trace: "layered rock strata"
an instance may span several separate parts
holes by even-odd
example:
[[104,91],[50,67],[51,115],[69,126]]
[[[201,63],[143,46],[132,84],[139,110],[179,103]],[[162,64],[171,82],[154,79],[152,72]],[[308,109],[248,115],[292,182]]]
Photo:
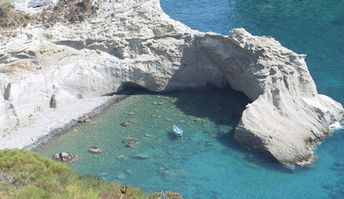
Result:
[[[19,29],[0,37],[0,131],[7,132],[20,131],[20,126],[29,125],[35,121],[35,115],[50,112],[54,109],[61,109],[71,103],[76,103],[80,100],[107,95],[118,91],[124,87],[133,85],[160,92],[209,86],[223,87],[228,85],[246,94],[252,101],[245,110],[235,132],[235,139],[242,144],[268,152],[284,165],[303,164],[312,162],[314,158],[313,149],[316,143],[328,136],[330,132],[329,125],[344,118],[343,106],[328,97],[317,93],[315,84],[307,68],[304,55],[299,55],[285,48],[273,38],[254,36],[242,29],[232,29],[228,36],[201,32],[193,30],[182,24],[169,18],[162,10],[158,0],[138,0],[120,1],[99,1],[99,13],[94,17],[78,24],[58,24],[46,29],[42,24]],[[0,143],[7,141],[4,133]]]

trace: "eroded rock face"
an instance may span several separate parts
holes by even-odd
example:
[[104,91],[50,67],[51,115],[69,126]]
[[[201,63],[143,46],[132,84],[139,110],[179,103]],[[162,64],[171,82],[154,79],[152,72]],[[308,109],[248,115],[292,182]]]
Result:
[[340,104],[327,97],[317,93],[315,84],[309,73],[304,59],[305,55],[299,55],[281,46],[281,44],[272,38],[253,36],[242,29],[234,29],[230,33],[228,38],[216,36],[206,36],[203,45],[207,50],[209,55],[223,72],[232,87],[245,93],[253,102],[247,106],[239,123],[236,128],[235,139],[239,142],[248,146],[264,150],[270,152],[279,161],[287,165],[296,163],[305,164],[314,161],[313,148],[316,143],[326,137],[329,133],[329,125],[335,122],[343,119],[343,109]]
[[317,94],[315,85],[308,71],[303,55],[299,55],[285,48],[273,38],[253,36],[243,29],[233,29],[228,36],[195,31],[169,18],[161,9],[158,0],[131,0],[129,1],[104,1],[100,2],[97,16],[77,24],[57,24],[49,28],[38,25],[14,31],[11,35],[0,38],[0,96],[4,96],[0,101],[0,131],[10,131],[28,123],[28,117],[37,113],[51,111],[52,95],[57,109],[82,98],[90,98],[116,92],[126,85],[138,85],[152,91],[165,91],[201,87],[210,85],[218,87],[229,85],[235,89],[244,92],[253,102],[247,106],[236,129],[235,138],[240,143],[269,152],[283,164],[291,164],[309,162],[313,160],[313,146],[329,134],[328,126],[332,123],[343,119],[343,107],[328,97]]

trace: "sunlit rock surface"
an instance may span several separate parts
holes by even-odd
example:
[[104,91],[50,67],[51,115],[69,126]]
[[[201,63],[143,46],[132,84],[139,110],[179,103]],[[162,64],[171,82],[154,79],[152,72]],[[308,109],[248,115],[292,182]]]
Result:
[[59,0],[13,0],[11,1],[14,7],[18,10],[23,11],[27,13],[36,13],[42,11],[42,8],[45,6],[55,5]]

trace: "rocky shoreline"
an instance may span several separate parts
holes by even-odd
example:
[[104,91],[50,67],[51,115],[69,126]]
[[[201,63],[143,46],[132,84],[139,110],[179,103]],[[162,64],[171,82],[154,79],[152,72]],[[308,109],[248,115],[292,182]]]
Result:
[[[0,130],[19,140],[25,133],[14,133],[16,129],[31,123],[30,118],[38,121],[36,115],[44,114],[49,115],[51,110],[60,111],[74,103],[74,110],[87,99],[100,99],[93,102],[99,106],[105,102],[98,97],[116,92],[126,87],[141,87],[154,92],[163,92],[204,87],[208,86],[221,87],[229,85],[234,89],[242,92],[253,101],[247,106],[236,129],[234,138],[238,142],[249,147],[268,152],[284,165],[311,164],[314,159],[314,146],[326,138],[331,132],[329,126],[344,119],[344,113],[342,105],[328,97],[318,93],[305,61],[305,55],[298,54],[284,47],[272,37],[255,36],[240,28],[231,30],[228,36],[196,31],[168,17],[161,8],[158,0],[102,1],[93,0],[99,7],[97,15],[79,23],[57,23],[48,28],[43,24],[17,29],[0,39],[0,97]],[[16,142],[16,147],[30,146],[30,140]],[[0,138],[0,146],[5,149],[9,143],[7,138]],[[34,136],[41,135],[45,141],[50,131],[46,129]],[[41,140],[37,136],[33,140]]]
[[114,96],[94,98],[95,99],[86,99],[62,108],[62,109],[56,111],[52,110],[50,113],[44,114],[33,123],[28,126],[20,128],[12,132],[8,135],[3,136],[1,142],[0,149],[13,149],[18,148],[33,149],[38,147],[48,142],[52,138],[57,135],[63,133],[80,124],[81,123],[90,122],[92,117],[101,112],[108,107],[116,103],[129,97],[128,95],[114,95]]

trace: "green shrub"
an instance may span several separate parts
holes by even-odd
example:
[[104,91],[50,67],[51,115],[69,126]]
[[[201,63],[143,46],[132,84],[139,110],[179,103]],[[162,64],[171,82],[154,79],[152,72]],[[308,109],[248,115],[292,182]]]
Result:
[[[38,154],[33,152],[22,150],[0,150],[0,199],[31,199],[49,198],[64,199],[69,198],[74,199],[121,199],[119,198],[126,199],[160,199],[159,194],[155,193],[149,196],[145,195],[142,190],[135,188],[131,188],[125,189],[125,193],[123,195],[123,185],[105,182],[96,177],[88,176],[79,177],[69,168],[67,164],[60,163],[41,156]],[[182,199],[177,193],[167,193],[167,199]],[[1,179],[1,174],[10,175],[14,180]]]

